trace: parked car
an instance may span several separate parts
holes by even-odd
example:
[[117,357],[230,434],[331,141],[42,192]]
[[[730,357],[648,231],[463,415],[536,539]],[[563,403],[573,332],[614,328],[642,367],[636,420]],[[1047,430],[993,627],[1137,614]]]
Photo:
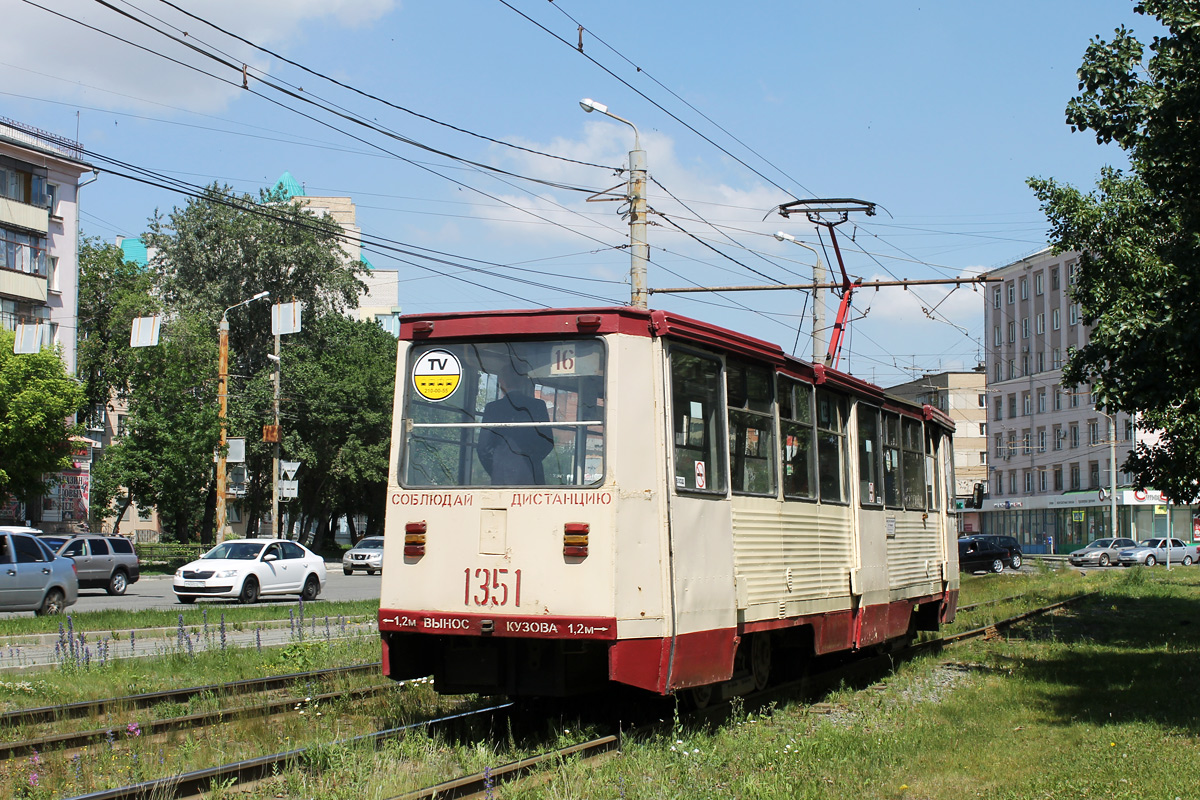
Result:
[[237,598],[240,603],[253,603],[262,595],[297,594],[304,600],[315,600],[326,583],[326,567],[322,558],[296,542],[272,539],[240,539],[222,542],[200,558],[181,567],[174,575],[173,589],[180,603],[191,604],[199,597]]
[[352,575],[355,570],[364,570],[368,575],[372,575],[377,571],[381,571],[384,542],[384,537],[380,536],[365,537],[344,554],[342,562],[343,571],[345,575]]
[[[1168,538],[1157,538],[1144,540],[1132,548],[1122,550],[1119,554],[1119,561],[1122,566],[1128,566],[1140,564],[1147,566],[1153,566],[1159,563],[1166,563],[1168,558]],[[1178,563],[1188,566],[1197,561],[1197,545],[1185,545],[1182,540],[1171,538],[1169,542],[1169,557],[1171,563]]]
[[1105,538],[1093,541],[1083,548],[1070,553],[1069,562],[1075,566],[1106,566],[1119,563],[1119,554],[1121,550],[1137,547],[1137,543],[1132,539],[1124,538]]
[[129,585],[140,579],[140,562],[131,542],[124,537],[90,533],[74,535],[42,535],[41,540],[55,550],[58,555],[71,557],[76,564],[80,588],[103,588],[111,595],[124,595]]
[[1010,558],[1007,550],[981,537],[972,536],[958,539],[959,562],[960,570],[966,572],[974,572],[982,570],[988,570],[995,573],[1000,573]]
[[58,614],[78,600],[78,581],[75,562],[69,558],[58,556],[27,529],[0,528],[0,611],[34,611],[37,615]]
[[1014,569],[1020,569],[1023,562],[1023,552],[1019,542],[1015,537],[989,534],[977,534],[974,538],[985,540],[1006,550],[1009,556],[1006,563]]

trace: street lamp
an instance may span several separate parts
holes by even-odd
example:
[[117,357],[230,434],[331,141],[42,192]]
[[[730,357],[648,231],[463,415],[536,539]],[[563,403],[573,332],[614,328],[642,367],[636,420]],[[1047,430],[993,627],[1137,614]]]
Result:
[[1110,515],[1111,535],[1115,538],[1119,536],[1117,525],[1117,500],[1116,496],[1117,482],[1115,463],[1116,463],[1116,440],[1117,428],[1114,417],[1094,407],[1095,412],[1105,417],[1108,422],[1109,432],[1109,442],[1110,452],[1109,456],[1110,466]]
[[637,127],[631,122],[610,112],[607,106],[585,97],[578,105],[587,113],[595,111],[628,125],[633,129],[635,137],[635,148],[629,152],[630,173],[629,178],[631,264],[631,306],[644,309],[648,307],[647,270],[649,251],[646,235],[647,200],[646,195],[646,156],[640,145],[640,137]]
[[824,305],[825,289],[820,287],[825,281],[825,270],[821,261],[820,252],[814,247],[798,240],[794,236],[778,230],[773,237],[779,241],[788,241],[811,251],[816,255],[816,262],[813,273],[814,292],[813,301],[813,336],[812,359],[813,363],[823,363],[825,348],[821,337],[825,328],[825,309]]
[[219,540],[226,539],[226,511],[227,477],[226,449],[227,441],[227,416],[228,350],[229,324],[227,316],[230,311],[258,300],[269,297],[269,291],[263,291],[250,298],[226,308],[222,315],[219,325],[219,377],[218,390],[220,431],[217,470],[216,526]]

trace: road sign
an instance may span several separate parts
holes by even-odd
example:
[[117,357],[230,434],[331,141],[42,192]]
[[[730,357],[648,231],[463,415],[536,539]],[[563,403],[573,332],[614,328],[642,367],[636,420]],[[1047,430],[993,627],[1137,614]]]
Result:
[[294,499],[298,497],[298,481],[292,480],[280,480],[278,486],[280,499]]
[[288,461],[282,460],[279,462],[281,471],[286,479],[290,480],[294,479],[298,470],[301,465],[301,461]]

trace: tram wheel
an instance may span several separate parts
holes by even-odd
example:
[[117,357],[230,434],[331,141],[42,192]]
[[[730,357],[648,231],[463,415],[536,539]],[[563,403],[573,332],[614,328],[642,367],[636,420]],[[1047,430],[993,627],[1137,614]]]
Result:
[[711,704],[714,694],[714,686],[710,684],[704,686],[696,687],[686,690],[685,698],[692,709],[699,710],[706,708]]
[[764,690],[769,682],[772,658],[771,643],[769,635],[765,633],[754,634],[751,644],[751,671],[753,676],[755,688],[758,692]]

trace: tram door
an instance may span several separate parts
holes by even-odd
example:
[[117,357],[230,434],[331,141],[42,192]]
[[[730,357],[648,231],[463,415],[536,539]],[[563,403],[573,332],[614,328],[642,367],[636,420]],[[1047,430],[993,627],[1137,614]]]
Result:
[[728,494],[728,456],[726,450],[726,408],[721,359],[713,355],[673,346],[669,353],[671,464],[668,470],[671,571],[674,628],[670,680],[673,689],[702,685],[728,679],[732,673],[736,619],[736,601],[732,573],[733,557],[732,517]]

